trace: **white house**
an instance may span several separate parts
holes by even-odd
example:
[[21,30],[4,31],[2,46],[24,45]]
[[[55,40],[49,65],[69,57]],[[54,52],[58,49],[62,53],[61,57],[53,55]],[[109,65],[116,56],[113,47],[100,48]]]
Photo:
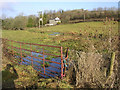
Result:
[[57,17],[54,19],[49,20],[49,24],[45,24],[45,26],[49,26],[56,25],[59,23],[61,23],[61,22],[60,18]]

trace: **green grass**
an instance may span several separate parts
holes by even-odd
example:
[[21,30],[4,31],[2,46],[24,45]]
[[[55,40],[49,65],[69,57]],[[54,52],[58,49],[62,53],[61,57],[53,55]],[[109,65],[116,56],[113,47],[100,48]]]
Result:
[[[3,30],[2,33],[2,37],[5,38],[12,40],[24,42],[43,44],[50,45],[54,45],[61,46],[65,47],[63,49],[64,53],[66,51],[66,47],[69,47],[70,49],[74,49],[83,51],[88,52],[88,51],[92,51],[92,47],[91,46],[93,45],[97,51],[97,52],[102,53],[109,53],[110,49],[112,50],[111,52],[116,51],[116,47],[118,40],[117,41],[118,33],[118,23],[113,24],[113,22],[107,22],[104,26],[104,23],[102,22],[83,22],[85,23],[70,24],[53,26],[49,27],[39,28],[41,29],[35,28],[29,28],[25,30],[21,31],[20,30],[16,31],[12,30]],[[38,85],[38,87],[56,87],[58,86],[62,88],[67,88],[71,87],[70,85],[65,82],[61,82],[61,80],[58,85],[52,82],[49,82],[45,79],[40,82],[37,82],[37,75],[36,73],[31,66],[26,66],[22,65],[22,67],[16,66],[15,67],[16,71],[17,70],[19,77],[16,78],[9,70],[4,70],[2,71],[3,75],[3,80],[5,80],[5,85],[10,84],[9,80],[12,81],[14,80],[15,84],[16,84],[17,88],[20,88],[20,85],[23,85],[24,87],[35,84],[36,81]],[[56,55],[60,55],[60,49],[49,48],[40,47],[39,46],[35,47],[32,44],[32,48],[29,46],[31,45],[22,45],[22,48],[31,49],[33,50],[38,52],[43,51],[43,48],[44,48],[44,52],[46,52],[51,53]],[[54,36],[48,35],[54,32],[59,32],[61,33],[57,36],[53,35]],[[14,49],[17,52],[13,54],[20,56],[20,50]],[[48,56],[44,59],[50,60],[56,57],[50,56]],[[18,47],[20,47],[20,44],[14,43],[12,43],[13,46]],[[50,64],[50,62],[45,62],[45,67],[48,67]],[[31,52],[25,51],[21,51],[27,54],[31,55]],[[109,40],[110,36],[112,41],[111,44],[111,48],[110,45]],[[43,57],[42,55],[38,55],[38,58],[39,57]],[[8,48],[10,49],[13,48],[9,46]],[[109,31],[109,30],[111,29],[111,35]],[[37,56],[35,53],[34,57],[36,57]],[[27,69],[27,73],[25,70],[23,69]],[[7,43],[11,45],[11,44],[10,42]],[[101,35],[102,35],[102,37],[98,37]],[[12,51],[8,52],[11,53],[12,53]],[[43,67],[43,64],[40,65]],[[9,60],[6,61],[8,63]],[[11,79],[7,79],[11,77]],[[59,53],[55,53],[58,52],[59,50]],[[43,63],[43,61],[40,62]],[[3,60],[4,61],[5,63],[5,60]],[[47,84],[48,82],[48,86]]]
[[[89,48],[91,44],[94,45],[97,50],[99,50],[99,52],[104,52],[104,48],[107,48],[109,45],[109,41],[108,43],[109,37],[115,38],[114,37],[118,35],[118,22],[117,22],[114,24],[113,25],[114,21],[110,21],[112,22],[106,22],[105,24],[102,22],[86,22],[74,24],[70,24],[60,25],[48,27],[44,27],[39,29],[37,28],[28,28],[22,31],[20,30],[16,31],[12,30],[3,30],[2,35],[3,38],[6,38],[12,40],[24,42],[35,43],[49,45],[53,45],[67,47],[75,49],[84,51],[88,51],[88,47]],[[49,52],[54,52],[55,54],[55,51],[60,51],[59,49],[49,48],[46,47],[45,50],[49,50]],[[62,33],[57,36],[53,35],[48,35],[54,32],[58,32]],[[40,51],[41,51],[40,49],[36,49],[36,47],[32,46],[32,50],[33,49],[39,52]],[[31,48],[28,46],[24,46],[24,45],[21,47],[29,49]],[[20,47],[20,45],[15,43],[12,45],[19,47]],[[110,33],[109,29],[110,31],[111,29],[111,35]],[[101,35],[102,35],[102,37],[98,37]],[[108,46],[103,46],[106,45]],[[42,48],[44,47],[39,47]],[[60,55],[59,53],[58,55]]]

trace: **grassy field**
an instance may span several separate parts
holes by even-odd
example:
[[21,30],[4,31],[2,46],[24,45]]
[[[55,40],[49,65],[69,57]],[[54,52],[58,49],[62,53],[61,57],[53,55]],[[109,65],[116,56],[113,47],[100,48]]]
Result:
[[[69,24],[53,26],[40,28],[27,28],[24,30],[15,30],[17,31],[11,30],[3,30],[2,33],[2,37],[5,38],[12,40],[26,42],[42,44],[49,45],[54,45],[66,47],[70,47],[68,48],[84,51],[89,51],[89,48],[92,46],[94,46],[97,51],[100,52],[108,52],[110,48],[114,51],[114,48],[117,42],[118,30],[118,22],[112,21],[108,22],[85,22],[74,24]],[[16,44],[15,46],[17,46]],[[52,34],[54,35],[51,35]]]
[[[2,37],[8,39],[17,41],[42,44],[49,45],[55,45],[59,46],[68,47],[77,51],[74,52],[73,53],[71,49],[71,53],[69,55],[75,62],[76,67],[78,71],[74,71],[78,73],[75,77],[77,77],[78,81],[82,82],[80,85],[87,80],[88,83],[89,81],[90,75],[94,75],[91,77],[95,80],[95,85],[97,85],[96,82],[97,81],[101,83],[102,87],[104,86],[104,81],[106,80],[107,76],[103,77],[105,71],[105,74],[109,72],[109,67],[110,63],[111,53],[117,51],[118,35],[118,22],[112,21],[110,22],[86,22],[74,24],[70,24],[53,26],[40,28],[27,28],[24,30],[3,30],[2,33]],[[67,77],[62,80],[62,81],[54,79],[54,83],[52,79],[44,79],[30,78],[32,77],[36,77],[36,76],[35,72],[31,72],[32,70],[31,66],[26,66],[18,67],[17,65],[15,66],[14,67],[18,73],[19,77],[18,76],[14,76],[11,72],[11,68],[10,70],[5,69],[6,65],[4,64],[7,64],[9,60],[4,57],[3,64],[5,65],[1,65],[4,67],[2,71],[3,75],[3,84],[5,87],[9,85],[10,83],[10,86],[14,85],[18,88],[23,87],[27,87],[32,85],[36,83],[37,88],[42,87],[50,87],[57,88],[55,87],[68,88],[73,87],[69,82],[69,78],[73,80],[73,82],[75,82],[72,76],[73,69],[70,68],[71,71],[68,71],[68,75],[66,74]],[[49,48],[44,48],[49,51],[53,54],[53,53],[57,55],[56,51],[60,51],[60,50]],[[33,47],[34,51],[39,51],[41,47]],[[30,45],[25,45],[21,47],[23,48],[30,49]],[[29,73],[25,72],[21,73],[24,69],[28,69],[28,72],[30,69],[30,73]],[[20,44],[13,43],[13,46],[20,47]],[[97,54],[89,53],[84,53],[87,52],[91,52],[93,51],[97,52]],[[51,57],[47,56],[45,59],[50,59],[55,57]],[[79,51],[83,51],[79,57],[78,52]],[[8,51],[8,52],[7,51],[8,55],[9,56],[13,55],[8,53],[13,53]],[[22,52],[26,53],[31,55],[31,52]],[[20,53],[15,53],[20,55],[16,55],[21,57]],[[82,77],[79,75],[82,71]],[[42,57],[42,55],[38,55],[38,57]],[[11,79],[7,79],[10,75]],[[101,62],[105,64],[102,66]],[[14,51],[18,52],[17,49]],[[110,78],[111,81],[115,81],[113,80]],[[13,79],[14,81],[15,84],[13,84]],[[10,59],[13,61],[13,58]],[[6,48],[10,48],[12,47],[8,47]],[[32,73],[34,74],[29,75]],[[43,64],[40,65],[43,66]],[[117,67],[116,64],[115,67]],[[81,71],[80,72],[80,73],[77,72]],[[91,78],[90,81],[92,80]],[[9,84],[8,83],[9,80]]]

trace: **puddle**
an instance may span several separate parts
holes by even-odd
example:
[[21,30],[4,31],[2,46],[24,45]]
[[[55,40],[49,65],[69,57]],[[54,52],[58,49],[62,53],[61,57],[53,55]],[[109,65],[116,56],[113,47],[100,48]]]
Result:
[[48,35],[60,35],[62,33],[58,32],[54,32],[51,34]]
[[[44,76],[44,75],[40,74],[40,76],[44,77],[44,78],[50,78],[50,77],[60,76],[61,74],[60,73],[61,73],[61,69],[58,69],[61,68],[61,64],[51,63],[51,62],[49,63],[50,66],[47,67],[45,67],[45,70],[46,72],[45,73],[46,75],[48,75],[48,76]],[[42,71],[41,72],[44,73],[44,69],[42,67],[40,67],[41,65],[40,63],[34,61],[38,61],[42,63],[44,61],[40,59],[37,59],[33,57],[33,65],[35,68],[34,68],[35,70],[39,71],[40,68]],[[23,58],[24,61],[22,62],[23,64],[25,64],[25,65],[31,65],[29,63],[32,63],[31,61],[31,57],[30,56],[27,56]],[[58,63],[61,63],[61,58],[59,57],[59,58],[52,58],[50,61],[58,62]],[[38,57],[43,59],[42,54],[39,54],[39,53],[34,53],[34,52],[32,52],[32,55],[36,57]],[[46,58],[47,57],[47,55],[44,55],[44,58]],[[54,71],[54,72],[48,71],[51,70]],[[52,73],[53,75],[49,74],[48,73]],[[49,70],[46,70],[46,69],[49,69]],[[58,72],[58,73],[55,73],[55,72]],[[47,61],[45,61],[46,63]],[[57,67],[56,69],[55,67]],[[23,62],[26,61],[26,62]],[[50,76],[50,77],[47,77]],[[52,67],[52,66],[54,66]],[[47,72],[49,72],[47,73]],[[41,57],[40,56],[41,56]]]

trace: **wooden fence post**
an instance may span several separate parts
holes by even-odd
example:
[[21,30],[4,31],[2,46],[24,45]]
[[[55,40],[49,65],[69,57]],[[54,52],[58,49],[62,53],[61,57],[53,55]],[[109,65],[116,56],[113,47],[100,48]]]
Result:
[[12,50],[13,56],[14,58],[14,53],[13,46],[13,42],[11,41]]
[[30,45],[31,54],[31,58],[32,68],[33,66],[33,61],[32,50],[32,45]]
[[109,76],[111,76],[113,72],[114,63],[115,59],[115,52],[113,52],[112,55],[110,66],[110,71]]
[[20,42],[20,46],[21,58],[21,63],[20,63],[21,65],[23,61],[22,56],[21,44]]
[[45,63],[44,60],[45,62],[44,53],[44,47],[43,50],[43,62],[44,74],[45,76]]

